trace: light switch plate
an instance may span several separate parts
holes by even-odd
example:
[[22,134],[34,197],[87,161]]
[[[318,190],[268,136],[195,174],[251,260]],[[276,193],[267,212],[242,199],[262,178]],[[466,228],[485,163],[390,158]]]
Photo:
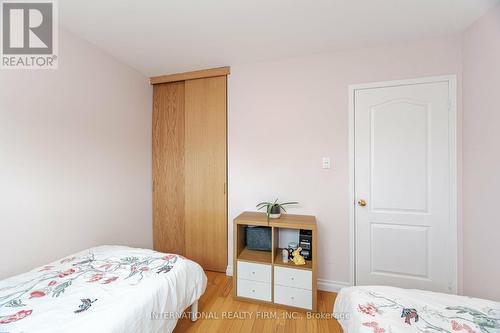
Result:
[[323,157],[322,168],[325,169],[330,169],[331,167],[331,162],[330,157]]

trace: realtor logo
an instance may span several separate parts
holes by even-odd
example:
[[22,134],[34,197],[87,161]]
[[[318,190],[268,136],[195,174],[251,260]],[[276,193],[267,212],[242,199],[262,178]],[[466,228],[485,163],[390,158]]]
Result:
[[3,0],[1,4],[2,31],[1,35],[2,39],[1,44],[2,48],[1,57],[1,68],[8,69],[57,68],[57,15],[56,4],[54,0],[47,0],[43,1],[35,0],[28,1],[14,0]]

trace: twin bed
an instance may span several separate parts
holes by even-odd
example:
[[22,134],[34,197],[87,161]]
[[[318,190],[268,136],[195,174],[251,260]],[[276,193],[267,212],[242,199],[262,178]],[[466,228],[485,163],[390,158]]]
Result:
[[18,333],[25,332],[55,333],[60,332],[120,332],[171,332],[184,311],[191,306],[196,311],[197,301],[204,292],[207,284],[207,279],[200,265],[178,255],[161,253],[150,250],[116,246],[100,246],[77,253],[26,273],[0,281],[0,332]]
[[453,333],[457,332],[468,333],[500,333],[500,303],[481,299],[417,290],[413,290],[382,286],[363,286],[359,287],[342,288],[337,297],[334,308],[334,315],[339,321],[345,333],[395,333],[430,332],[435,333],[440,332]]

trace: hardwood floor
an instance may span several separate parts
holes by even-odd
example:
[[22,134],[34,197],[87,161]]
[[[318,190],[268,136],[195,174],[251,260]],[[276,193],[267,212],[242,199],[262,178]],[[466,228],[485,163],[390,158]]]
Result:
[[[322,332],[342,333],[342,329],[336,320],[331,318],[332,310],[336,294],[322,291],[318,292],[318,309],[317,318],[307,318],[307,313],[289,311],[275,307],[248,302],[236,301],[232,299],[232,278],[227,276],[223,273],[207,272],[208,282],[206,293],[199,300],[199,310],[204,317],[200,318],[194,323],[186,318],[179,320],[174,332],[217,332],[255,332],[259,333],[276,332],[290,333],[297,332]],[[323,314],[328,318],[319,318]]]

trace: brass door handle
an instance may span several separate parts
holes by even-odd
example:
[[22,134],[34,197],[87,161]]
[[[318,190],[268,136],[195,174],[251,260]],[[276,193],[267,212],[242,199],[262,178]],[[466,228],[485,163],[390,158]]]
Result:
[[361,199],[358,201],[358,205],[362,207],[365,207],[367,204],[365,200]]

